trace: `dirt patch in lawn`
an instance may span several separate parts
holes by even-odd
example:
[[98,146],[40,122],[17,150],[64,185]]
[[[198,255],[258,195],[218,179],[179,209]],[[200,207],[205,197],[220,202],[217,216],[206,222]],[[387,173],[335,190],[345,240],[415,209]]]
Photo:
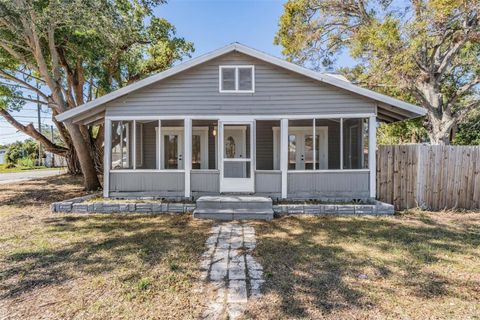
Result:
[[325,319],[405,318],[410,319],[459,319],[474,318],[480,316],[480,213],[446,213],[413,212],[391,217],[286,217],[267,223],[256,223],[257,243],[256,254],[259,262],[263,265],[266,279],[264,297],[250,304],[247,318],[276,319],[290,318]]
[[82,195],[81,179],[67,176],[61,176],[2,186],[0,197],[0,301],[0,314],[8,319],[36,319],[40,318],[59,319],[104,319],[195,318],[200,315],[206,302],[204,297],[198,292],[199,262],[211,222],[193,220],[189,215],[98,215],[60,214],[50,213],[49,203]]

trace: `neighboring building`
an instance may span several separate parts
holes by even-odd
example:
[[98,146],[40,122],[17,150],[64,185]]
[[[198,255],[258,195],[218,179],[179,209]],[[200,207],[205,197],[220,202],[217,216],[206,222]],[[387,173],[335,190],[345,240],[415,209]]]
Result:
[[2,164],[6,164],[6,156],[7,148],[0,148],[0,165]]
[[423,108],[356,86],[337,75],[318,73],[236,43],[176,66],[57,116],[57,120],[88,124],[105,123],[105,196],[143,195],[196,197],[200,195],[227,193],[246,193],[270,196],[276,198],[327,198],[362,199],[375,197],[375,154],[377,121],[393,122],[425,115]]
[[43,160],[43,164],[47,167],[66,167],[67,165],[67,163],[65,157],[57,155],[54,154],[48,151],[45,151],[45,157]]

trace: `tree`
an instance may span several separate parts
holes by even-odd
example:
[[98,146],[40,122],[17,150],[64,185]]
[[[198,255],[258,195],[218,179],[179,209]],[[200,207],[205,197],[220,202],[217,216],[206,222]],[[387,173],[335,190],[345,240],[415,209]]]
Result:
[[92,190],[100,188],[97,172],[101,171],[103,136],[103,127],[97,128],[71,123],[59,123],[52,118],[63,140],[63,146],[52,142],[47,137],[36,130],[32,124],[23,125],[9,114],[13,110],[21,110],[26,102],[39,103],[51,109],[53,116],[83,104],[97,97],[156,72],[166,69],[192,52],[193,44],[175,36],[175,29],[168,21],[154,16],[152,10],[163,0],[0,0],[0,114],[12,125],[41,143],[45,149],[59,155],[67,156],[70,172],[83,172],[85,189]]
[[24,158],[28,158],[32,160],[38,159],[38,144],[31,139],[28,139],[24,141],[17,141],[9,145],[5,154],[6,158],[6,162],[10,164],[16,164],[18,160]]
[[459,145],[480,145],[480,110],[473,113],[464,121],[458,125],[458,130],[456,134],[453,143]]
[[423,121],[422,117],[417,119],[413,119],[387,124],[381,123],[377,131],[377,143],[390,145],[395,144],[416,143],[420,143],[425,141],[427,137],[427,133],[421,124],[422,120]]
[[359,62],[359,66],[364,72],[358,83],[374,89],[380,87],[396,87],[428,111],[425,125],[432,144],[444,144],[449,143],[451,129],[471,111],[479,106],[478,87],[480,80],[480,58],[479,0],[406,0],[400,5],[398,1],[386,0],[289,0],[285,6],[274,42],[283,46],[283,52],[290,60],[316,68],[334,63],[336,58],[342,50],[348,50],[351,56]]

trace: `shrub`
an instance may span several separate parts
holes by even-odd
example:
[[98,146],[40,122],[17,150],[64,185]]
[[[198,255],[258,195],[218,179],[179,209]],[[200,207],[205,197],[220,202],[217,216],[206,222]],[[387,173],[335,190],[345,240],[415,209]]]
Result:
[[7,163],[17,164],[17,161],[22,158],[29,158],[35,160],[38,156],[38,143],[37,143],[31,139],[28,139],[24,141],[18,141],[10,145],[7,150],[5,155]]
[[32,159],[28,157],[23,158],[17,159],[17,161],[16,163],[18,167],[31,168],[35,167],[35,160]]

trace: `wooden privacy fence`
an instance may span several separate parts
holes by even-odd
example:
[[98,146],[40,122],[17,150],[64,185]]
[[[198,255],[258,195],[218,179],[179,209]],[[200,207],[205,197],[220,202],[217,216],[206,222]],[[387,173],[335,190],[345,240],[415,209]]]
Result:
[[480,146],[394,145],[383,145],[378,147],[377,154],[377,199],[394,205],[396,210],[418,207],[434,210],[450,208],[473,209],[480,208]]

